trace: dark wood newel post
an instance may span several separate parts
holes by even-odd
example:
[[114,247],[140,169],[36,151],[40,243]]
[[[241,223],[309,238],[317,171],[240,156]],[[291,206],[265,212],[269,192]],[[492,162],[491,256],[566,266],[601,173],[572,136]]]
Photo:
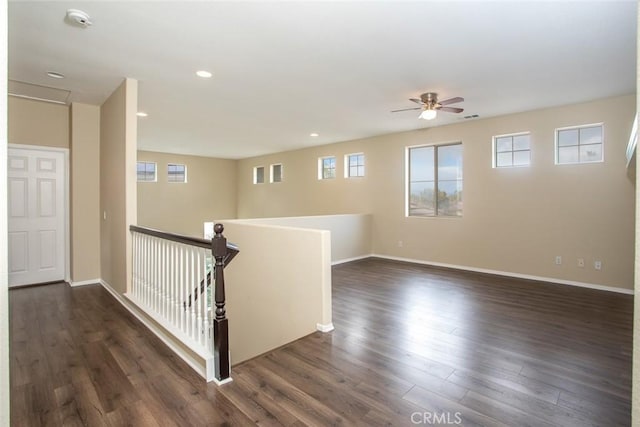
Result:
[[214,331],[214,344],[215,376],[218,381],[222,381],[228,379],[230,375],[230,367],[228,337],[228,319],[226,318],[225,299],[224,266],[227,255],[227,239],[222,235],[224,228],[222,224],[218,223],[214,227],[215,235],[212,240],[212,252],[215,259],[215,306]]

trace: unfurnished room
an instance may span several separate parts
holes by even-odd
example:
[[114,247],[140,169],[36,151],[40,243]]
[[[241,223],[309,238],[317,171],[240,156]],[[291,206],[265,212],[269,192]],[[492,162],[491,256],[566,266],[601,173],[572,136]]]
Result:
[[576,2],[554,1],[52,1],[0,0],[1,50],[0,155],[0,232],[6,236],[0,248],[0,426],[203,426],[207,425],[366,426],[458,425],[465,426],[640,426],[640,349],[635,307],[638,236],[636,191],[638,3],[630,0]]

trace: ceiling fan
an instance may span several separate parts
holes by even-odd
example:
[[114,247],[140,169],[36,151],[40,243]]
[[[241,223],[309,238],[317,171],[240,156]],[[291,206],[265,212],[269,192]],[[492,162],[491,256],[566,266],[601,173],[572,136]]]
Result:
[[422,106],[418,107],[395,110],[391,112],[397,112],[413,110],[422,110],[422,111],[418,118],[429,120],[436,118],[438,110],[454,113],[460,113],[464,111],[463,108],[453,107],[447,107],[447,105],[456,103],[463,102],[465,98],[459,97],[455,97],[438,102],[437,93],[428,92],[421,95],[419,99],[412,98],[409,100]]

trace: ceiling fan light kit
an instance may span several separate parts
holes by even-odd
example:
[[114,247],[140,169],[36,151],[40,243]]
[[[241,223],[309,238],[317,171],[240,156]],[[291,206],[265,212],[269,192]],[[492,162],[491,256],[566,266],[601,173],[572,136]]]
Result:
[[429,120],[435,119],[437,116],[437,110],[433,109],[424,109],[419,116],[420,119]]
[[437,110],[454,113],[460,113],[464,111],[462,108],[454,107],[446,107],[446,105],[463,102],[465,98],[459,97],[450,98],[442,101],[438,101],[437,93],[431,92],[421,94],[420,99],[412,98],[409,100],[422,106],[419,107],[395,110],[391,112],[397,112],[413,110],[422,110],[419,116],[420,119],[431,120],[437,118]]

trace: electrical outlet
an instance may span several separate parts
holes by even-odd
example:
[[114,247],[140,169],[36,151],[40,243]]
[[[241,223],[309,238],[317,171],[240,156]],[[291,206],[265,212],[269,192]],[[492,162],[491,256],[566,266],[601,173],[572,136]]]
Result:
[[555,259],[555,264],[557,265],[561,265],[562,263],[562,257],[560,256],[556,256]]
[[594,263],[594,266],[595,270],[601,270],[602,268],[602,262],[598,260],[597,259]]
[[578,267],[583,268],[585,267],[585,262],[583,258],[578,258],[577,263]]
[[403,246],[403,242],[404,241],[400,240],[398,242],[398,247],[402,248]]

